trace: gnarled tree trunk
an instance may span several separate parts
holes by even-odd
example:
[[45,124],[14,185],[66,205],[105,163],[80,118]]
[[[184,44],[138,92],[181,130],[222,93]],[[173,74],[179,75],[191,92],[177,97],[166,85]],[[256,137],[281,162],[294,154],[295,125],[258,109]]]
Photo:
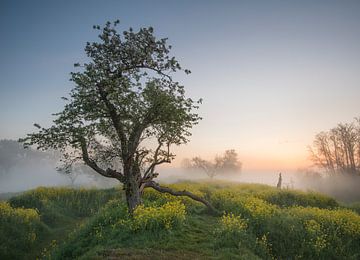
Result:
[[132,215],[136,207],[142,203],[141,194],[140,190],[139,183],[141,179],[141,175],[139,170],[138,167],[134,167],[134,165],[125,168],[125,177],[124,187],[128,209],[129,213]]
[[126,199],[128,208],[130,214],[132,214],[135,208],[142,203],[140,191],[138,184],[137,185],[136,181],[129,180],[124,186],[125,190]]

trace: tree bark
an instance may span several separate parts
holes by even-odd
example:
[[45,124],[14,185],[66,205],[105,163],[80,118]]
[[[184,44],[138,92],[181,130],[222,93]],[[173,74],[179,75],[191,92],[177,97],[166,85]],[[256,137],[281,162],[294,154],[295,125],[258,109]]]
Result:
[[126,202],[128,206],[129,213],[132,215],[136,207],[140,205],[142,202],[140,188],[139,181],[140,183],[140,172],[138,168],[133,165],[131,161],[129,161],[131,162],[124,167],[125,177],[124,188],[125,190]]
[[142,203],[141,195],[139,185],[137,179],[136,181],[136,177],[130,174],[129,173],[129,177],[124,185],[126,198],[128,209],[129,213],[132,215],[136,207]]

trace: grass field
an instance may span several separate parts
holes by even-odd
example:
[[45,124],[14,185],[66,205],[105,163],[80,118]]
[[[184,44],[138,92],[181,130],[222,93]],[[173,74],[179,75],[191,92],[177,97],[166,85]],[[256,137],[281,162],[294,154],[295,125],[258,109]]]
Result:
[[219,214],[210,214],[204,206],[187,198],[161,194],[153,190],[146,190],[144,194],[144,205],[136,208],[133,219],[128,216],[121,188],[103,190],[59,188],[40,188],[16,195],[0,203],[0,259],[101,259],[105,258],[118,259],[360,259],[360,220],[358,204],[345,207],[332,198],[316,193],[308,193],[291,190],[278,190],[270,186],[254,184],[233,184],[222,182],[183,182],[169,185],[178,190],[186,189],[206,198],[219,210]]

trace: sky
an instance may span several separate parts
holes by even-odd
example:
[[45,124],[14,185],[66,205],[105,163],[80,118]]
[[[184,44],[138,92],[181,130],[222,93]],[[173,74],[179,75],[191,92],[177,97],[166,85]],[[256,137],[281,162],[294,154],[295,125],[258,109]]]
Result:
[[16,139],[34,131],[33,122],[49,127],[52,119],[51,114],[61,110],[64,104],[60,97],[66,96],[72,87],[69,74],[73,69],[73,64],[85,58],[84,50],[85,42],[97,40],[97,32],[91,29],[93,25],[120,19],[120,30],[153,26],[158,37],[168,37],[174,54],[184,67],[193,71],[189,76],[179,75],[174,78],[184,85],[189,96],[205,100],[198,113],[204,118],[192,131],[193,135],[189,144],[174,148],[177,158],[172,167],[179,166],[182,159],[199,155],[209,159],[227,149],[236,149],[246,171],[292,171],[310,165],[308,149],[316,133],[332,128],[341,122],[349,122],[360,114],[360,1],[275,1],[169,1],[14,1],[1,0],[0,8],[0,139]]

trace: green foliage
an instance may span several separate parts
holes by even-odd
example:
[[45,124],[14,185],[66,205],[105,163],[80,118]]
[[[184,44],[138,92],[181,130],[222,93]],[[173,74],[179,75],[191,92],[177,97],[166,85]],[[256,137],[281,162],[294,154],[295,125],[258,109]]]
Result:
[[259,223],[266,218],[275,214],[279,210],[277,206],[272,205],[268,203],[263,200],[253,196],[245,195],[240,195],[230,190],[225,189],[217,191],[212,194],[211,199],[215,207],[227,212],[231,212],[241,214],[248,218],[250,218],[255,221]]
[[287,210],[287,213],[300,221],[305,229],[306,241],[307,246],[312,253],[312,255],[315,255],[321,258],[330,258],[333,256],[342,256],[345,258],[360,258],[360,216],[350,210],[344,209],[337,209],[333,210],[314,208],[295,207]]
[[113,198],[120,197],[121,195],[120,190],[116,189],[103,190],[91,189],[74,189],[62,187],[63,188],[49,188],[42,187],[26,192],[9,200],[10,205],[14,207],[20,207],[38,209],[41,213],[41,220],[48,224],[51,224],[57,221],[65,215],[71,215],[75,217],[84,217],[92,215],[96,212],[108,201]]
[[[92,189],[50,188],[40,187],[20,194],[9,199],[9,207],[11,206],[15,212],[36,212],[38,218],[37,222],[40,229],[36,230],[36,243],[27,243],[26,250],[22,250],[22,246],[11,247],[10,254],[22,256],[27,255],[31,258],[38,256],[43,256],[47,255],[57,242],[56,239],[61,241],[65,239],[64,235],[78,223],[80,219],[94,215],[105,203],[111,199],[121,197],[121,191],[118,189],[100,190]],[[8,228],[2,221],[0,228],[4,228],[11,237],[19,232],[27,233],[26,224],[12,225]],[[26,243],[22,240],[27,235],[20,234],[9,240],[18,243]]]
[[216,249],[223,248],[236,248],[240,254],[241,252],[247,249],[253,251],[257,256],[261,256],[262,258],[266,258],[270,255],[268,252],[268,246],[266,236],[264,236],[260,239],[257,239],[255,235],[249,229],[248,220],[241,217],[241,215],[236,215],[232,213],[224,213],[220,219],[218,228],[216,228],[214,232],[215,236],[214,245]]
[[52,257],[56,259],[73,259],[83,254],[87,251],[115,237],[119,239],[124,236],[127,237],[129,229],[127,226],[123,229],[115,229],[115,228],[120,220],[129,218],[126,205],[123,201],[115,199],[109,201],[94,217],[89,219],[89,220],[81,225],[70,234],[65,243],[54,250]]
[[235,215],[232,213],[228,213],[230,214],[225,213],[221,218],[219,222],[220,222],[219,228],[216,229],[215,232],[217,238],[216,245],[217,247],[228,246],[233,246],[237,247],[239,243],[247,237],[246,233],[248,226],[247,220],[243,219],[240,215]]
[[357,203],[352,203],[349,205],[347,207],[355,212],[358,212],[356,213],[360,214],[360,202],[355,202]]
[[[211,198],[215,206],[225,211],[240,214],[248,220],[249,228],[256,236],[258,241],[266,239],[265,248],[268,248],[268,257],[272,256],[282,259],[291,257],[308,259],[313,258],[327,259],[339,255],[349,258],[358,258],[360,251],[359,243],[360,235],[360,216],[350,210],[333,208],[339,205],[333,200],[324,196],[313,193],[306,194],[301,192],[269,190],[265,192],[247,194],[242,194],[236,193],[236,187],[214,191]],[[286,208],[283,209],[275,205],[269,204],[269,202],[279,205]],[[301,204],[307,207],[295,206]],[[261,198],[268,200],[267,202]]]
[[333,208],[340,207],[336,200],[332,198],[318,193],[312,192],[305,192],[289,190],[283,190],[277,191],[273,190],[269,190],[259,194],[258,196],[268,202],[272,204],[277,205],[281,207],[300,206],[309,207],[307,206],[322,208]]
[[[200,212],[204,210],[204,205],[188,197],[179,196],[175,196],[165,193],[160,193],[152,189],[146,189],[143,195],[144,203],[148,205],[163,205],[168,202],[180,202],[185,205],[188,212]],[[174,190],[185,190],[190,191],[194,194],[200,197],[206,197],[206,194],[200,190],[201,186],[193,184],[187,183],[181,183],[177,184],[166,185]]]
[[39,240],[39,235],[43,232],[45,232],[44,227],[41,223],[39,213],[34,209],[13,208],[6,202],[0,202],[0,259],[18,259],[24,257],[28,252]]
[[[214,206],[225,213],[220,217],[210,216],[203,212],[204,206],[180,197],[175,197],[146,189],[144,195],[144,204],[135,210],[132,217],[128,214],[126,203],[119,194],[120,190],[76,190],[61,188],[52,188],[35,190],[15,197],[11,201],[19,206],[40,206],[39,213],[34,209],[11,208],[9,204],[2,204],[2,212],[9,212],[9,208],[16,212],[36,212],[31,222],[21,221],[12,215],[5,221],[1,220],[0,230],[8,235],[2,237],[13,238],[13,234],[22,234],[16,236],[16,245],[7,251],[8,255],[21,257],[26,255],[26,250],[17,252],[14,248],[33,248],[44,239],[48,239],[48,243],[38,250],[37,256],[43,255],[54,259],[125,258],[133,251],[135,256],[141,254],[154,258],[160,256],[159,251],[168,252],[163,256],[183,259],[185,255],[197,259],[357,259],[360,255],[360,216],[352,210],[336,205],[332,199],[318,194],[287,190],[281,191],[267,185],[233,184],[222,182],[207,182],[201,183],[183,182],[170,185],[175,190],[186,189],[211,200]],[[52,209],[62,218],[66,216],[70,219],[83,218],[82,225],[72,223],[73,232],[56,239],[48,234],[51,230],[41,231],[41,221],[50,209],[48,205],[53,205]],[[36,234],[36,243],[31,243],[29,239],[32,232]],[[34,229],[29,229],[29,225],[23,223],[40,223],[40,227],[33,225]],[[54,228],[64,224],[56,221],[51,223]],[[90,208],[86,211],[75,208],[80,205]],[[97,200],[104,201],[104,207]],[[94,193],[95,198],[87,193]],[[6,243],[14,243],[9,239]],[[3,255],[5,249],[0,248]],[[80,202],[70,202],[76,199]],[[12,221],[10,227],[7,221]]]
[[166,202],[163,206],[157,207],[146,207],[143,205],[138,206],[134,211],[134,215],[132,221],[132,229],[137,231],[148,230],[154,230],[154,231],[165,228],[166,229],[170,229],[175,226],[179,226],[185,219],[186,212],[185,209],[185,205],[177,201],[172,202]]
[[188,142],[191,135],[190,129],[199,122],[201,118],[196,112],[202,100],[194,100],[186,96],[184,87],[172,79],[173,73],[182,71],[186,74],[190,73],[188,69],[183,70],[178,61],[170,53],[171,46],[167,42],[167,38],[157,39],[152,28],[141,28],[135,32],[132,28],[121,33],[117,32],[118,20],[113,23],[107,22],[103,27],[97,26],[93,28],[100,31],[98,42],[86,43],[85,52],[89,59],[85,64],[74,64],[81,69],[71,73],[71,80],[75,85],[71,91],[68,98],[63,98],[66,102],[63,110],[55,114],[53,125],[47,128],[36,125],[37,131],[20,140],[26,146],[36,145],[38,149],[44,150],[53,149],[60,151],[64,156],[62,169],[67,170],[76,162],[81,161],[101,175],[119,180],[124,186],[130,212],[141,203],[139,186],[153,181],[159,175],[155,171],[155,167],[164,163],[170,163],[175,156],[170,149],[172,145],[180,145]]
[[59,250],[55,251],[54,256],[61,258],[72,258],[82,254],[94,246],[104,244],[113,239],[119,242],[129,240],[136,237],[139,232],[140,236],[151,237],[156,237],[159,232],[172,230],[178,228],[184,222],[186,214],[184,204],[178,201],[168,202],[161,206],[150,206],[148,207],[141,205],[135,209],[133,217],[129,216],[124,202],[119,200],[110,200],[105,206],[93,219],[81,227],[71,235],[69,239]]

